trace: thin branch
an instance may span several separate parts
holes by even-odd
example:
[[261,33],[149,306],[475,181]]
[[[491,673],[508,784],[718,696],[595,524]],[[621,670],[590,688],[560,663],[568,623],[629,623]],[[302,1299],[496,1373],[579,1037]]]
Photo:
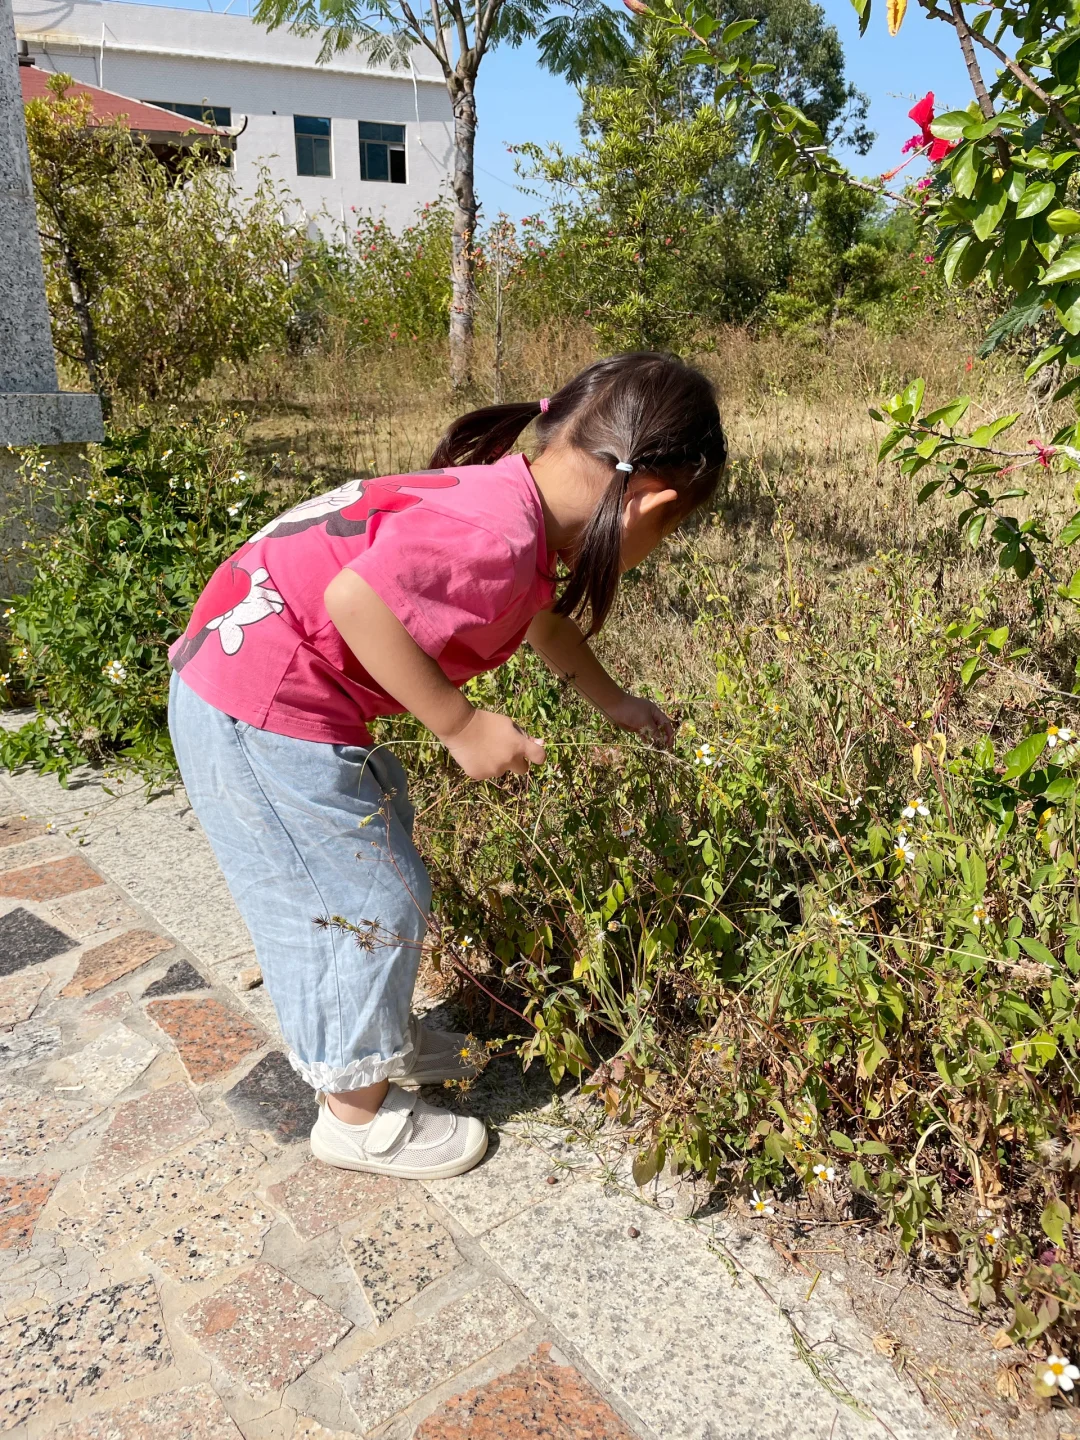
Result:
[[417,38],[436,58],[443,69],[444,76],[448,81],[452,72],[444,57],[428,38],[424,27],[412,10],[407,0],[398,0],[398,7],[403,17],[406,26]]
[[446,49],[443,22],[438,0],[430,0],[430,6],[433,26],[437,44],[437,53],[443,66],[444,73],[448,74],[450,70],[449,57]]
[[[950,0],[954,24],[969,76],[980,110],[985,120],[993,119],[995,115],[994,107],[989,95],[974,51],[971,29],[963,12],[961,0]],[[1010,166],[1010,153],[1004,138],[998,130],[993,137],[999,163],[1004,171]]]
[[[1026,88],[1041,102],[1071,138],[1076,146],[1080,149],[1080,129],[1071,122],[1060,105],[1025,71],[995,43],[976,30],[969,30],[971,37],[991,53]],[[933,18],[937,18],[955,27],[954,17],[933,4],[925,5],[926,13]]]

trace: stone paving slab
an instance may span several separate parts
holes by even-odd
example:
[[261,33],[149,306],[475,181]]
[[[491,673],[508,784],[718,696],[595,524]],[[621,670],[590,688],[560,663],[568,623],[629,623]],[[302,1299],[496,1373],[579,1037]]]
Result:
[[553,1361],[550,1344],[544,1344],[526,1361],[496,1379],[452,1399],[420,1424],[415,1432],[416,1440],[584,1440],[634,1440],[632,1431],[573,1367]]
[[259,1263],[183,1314],[183,1328],[208,1355],[256,1395],[281,1390],[336,1344],[352,1328],[349,1322],[269,1265]]
[[0,896],[25,900],[42,901],[55,899],[75,891],[85,890],[103,884],[100,875],[79,857],[74,856],[23,869],[16,869],[0,874]]
[[62,955],[75,948],[76,942],[68,935],[24,908],[17,908],[0,917],[0,975],[11,975],[27,967]]
[[54,1311],[31,1315],[0,1328],[0,1429],[9,1429],[25,1419],[44,1403],[84,1398],[168,1366],[172,1357],[154,1287],[149,1281],[139,1285],[118,1285],[60,1304]]
[[60,1425],[52,1432],[53,1440],[242,1440],[242,1435],[217,1396],[208,1385],[187,1387],[92,1414],[81,1420]]
[[[883,1431],[828,1394],[798,1357],[781,1302],[836,1380],[883,1420],[896,1440],[926,1440],[943,1432],[821,1281],[810,1304],[788,1284],[766,1247],[719,1229],[713,1237],[601,1182],[622,1172],[567,1144],[549,1112],[507,1127],[473,1174],[424,1186],[335,1170],[313,1161],[303,1144],[317,1113],[312,1094],[283,1054],[269,994],[240,978],[253,962],[249,941],[181,791],[146,804],[142,792],[105,796],[99,776],[76,776],[68,792],[47,776],[0,777],[0,876],[27,889],[0,899],[0,1011],[14,1028],[1,1032],[0,1144],[6,1160],[0,1194],[0,1428],[69,1440],[344,1440],[345,1434],[427,1440],[629,1440],[848,1440]],[[766,1276],[775,1304],[747,1278],[737,1286],[712,1249],[722,1240],[743,1270]],[[77,874],[86,888],[51,894]],[[522,1087],[522,1114],[535,1105]]]
[[343,1374],[344,1390],[364,1434],[491,1352],[531,1323],[532,1317],[503,1283],[492,1281],[448,1305],[425,1323],[369,1352]]

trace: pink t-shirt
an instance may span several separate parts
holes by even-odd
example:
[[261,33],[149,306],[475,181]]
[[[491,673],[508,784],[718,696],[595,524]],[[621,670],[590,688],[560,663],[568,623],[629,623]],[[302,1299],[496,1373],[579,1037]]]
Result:
[[344,567],[356,571],[379,595],[420,646],[456,685],[500,665],[518,648],[533,617],[553,602],[555,557],[547,552],[542,508],[526,458],[517,453],[490,464],[354,481],[300,504],[269,523],[216,570],[195,607],[186,632],[169,650],[172,666],[201,698],[234,718],[292,738],[343,744],[371,744],[366,721],[404,708],[376,684],[352,654],[326,612],[323,596],[328,584]]

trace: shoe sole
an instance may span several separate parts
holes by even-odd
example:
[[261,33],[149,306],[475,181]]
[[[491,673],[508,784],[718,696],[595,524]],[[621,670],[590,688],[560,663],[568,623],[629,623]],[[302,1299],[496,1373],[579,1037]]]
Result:
[[450,1082],[464,1081],[475,1079],[480,1072],[476,1066],[451,1073],[444,1071],[419,1071],[396,1077],[394,1082],[402,1088],[412,1088],[424,1086],[438,1086]]
[[321,1139],[313,1132],[310,1138],[310,1147],[314,1157],[329,1165],[354,1171],[421,1180],[447,1178],[465,1173],[479,1163],[487,1152],[489,1137],[485,1128],[483,1136],[483,1144],[478,1150],[455,1161],[448,1161],[439,1166],[415,1167],[368,1161],[361,1161],[345,1158],[322,1144]]

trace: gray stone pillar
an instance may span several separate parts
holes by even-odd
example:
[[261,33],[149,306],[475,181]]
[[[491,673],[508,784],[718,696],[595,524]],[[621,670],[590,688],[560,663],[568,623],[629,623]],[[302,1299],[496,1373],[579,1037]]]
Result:
[[60,391],[50,330],[29,161],[11,0],[0,0],[0,447],[41,445],[59,446],[103,439],[100,403],[96,395]]

